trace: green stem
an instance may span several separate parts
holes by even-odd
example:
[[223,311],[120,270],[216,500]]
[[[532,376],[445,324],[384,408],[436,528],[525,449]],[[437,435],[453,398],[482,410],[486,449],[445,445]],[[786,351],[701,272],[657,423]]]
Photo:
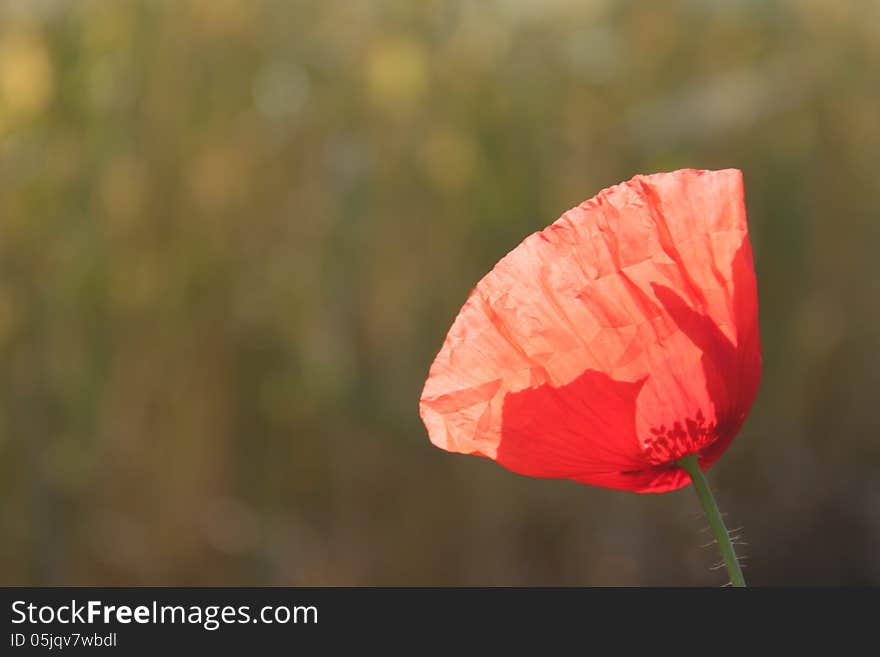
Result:
[[718,545],[729,574],[731,584],[735,587],[745,587],[746,585],[734,548],[715,499],[699,466],[696,454],[679,459],[678,463],[690,476],[705,514],[708,519],[711,531]]

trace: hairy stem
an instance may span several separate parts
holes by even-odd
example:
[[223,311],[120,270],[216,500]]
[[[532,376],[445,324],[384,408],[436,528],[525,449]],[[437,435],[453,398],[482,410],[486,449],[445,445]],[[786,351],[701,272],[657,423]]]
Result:
[[746,585],[734,548],[715,499],[699,466],[697,455],[690,455],[679,460],[678,464],[689,474],[705,514],[709,522],[711,531],[719,548],[728,572],[732,586],[737,587],[745,587]]

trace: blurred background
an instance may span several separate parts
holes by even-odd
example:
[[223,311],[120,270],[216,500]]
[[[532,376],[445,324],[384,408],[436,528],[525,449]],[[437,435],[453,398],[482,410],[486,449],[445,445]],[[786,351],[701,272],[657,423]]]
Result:
[[144,585],[722,585],[727,576],[709,568],[718,561],[692,490],[645,496],[514,475],[487,460],[451,455],[431,446],[418,416],[418,399],[428,368],[456,313],[477,280],[523,238],[596,192],[633,175],[685,167],[743,169],[761,301],[765,372],[758,401],[742,433],[709,475],[731,527],[743,527],[748,580],[755,584],[880,584],[880,276],[877,272],[880,241],[880,2],[820,0],[525,1],[0,0],[0,584]]

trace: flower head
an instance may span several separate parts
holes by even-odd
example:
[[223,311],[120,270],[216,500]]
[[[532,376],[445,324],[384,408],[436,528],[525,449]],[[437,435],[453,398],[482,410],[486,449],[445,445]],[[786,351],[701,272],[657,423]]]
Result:
[[691,480],[676,460],[695,453],[705,470],[722,454],[740,428],[754,400],[761,372],[757,293],[744,204],[741,171],[686,170],[642,176],[610,188],[569,211],[544,230],[527,237],[480,281],[459,313],[431,369],[420,400],[420,412],[432,442],[443,449],[488,457],[515,472],[536,477],[568,478],[589,484],[641,492],[660,492],[677,489]]

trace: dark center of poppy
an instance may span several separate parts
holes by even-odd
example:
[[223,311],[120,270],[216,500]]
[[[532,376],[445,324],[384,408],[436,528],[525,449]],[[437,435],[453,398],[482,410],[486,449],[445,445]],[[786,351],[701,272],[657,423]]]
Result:
[[650,429],[651,435],[645,441],[644,446],[646,458],[655,466],[669,465],[688,455],[696,453],[716,440],[718,435],[716,422],[707,423],[702,411],[698,410],[694,418],[686,418],[683,427],[681,421],[676,421],[670,429],[663,425]]

